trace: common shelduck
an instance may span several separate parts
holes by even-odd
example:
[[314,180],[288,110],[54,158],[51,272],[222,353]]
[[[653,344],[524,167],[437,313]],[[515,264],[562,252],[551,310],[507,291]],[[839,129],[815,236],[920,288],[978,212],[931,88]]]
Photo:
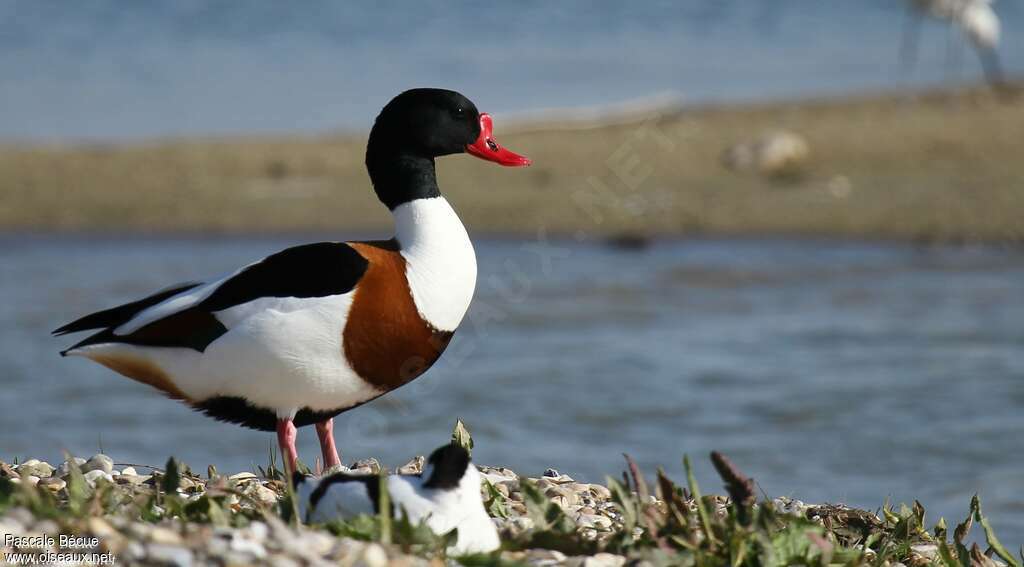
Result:
[[[495,525],[484,508],[481,492],[481,476],[464,448],[451,443],[434,451],[427,460],[422,475],[390,475],[385,479],[392,508],[389,513],[398,516],[403,509],[412,523],[424,522],[435,533],[441,535],[457,529],[457,538],[452,550],[456,554],[481,553],[493,551],[501,545]],[[347,518],[360,514],[377,514],[380,510],[380,476],[371,474],[358,475],[341,472],[317,479],[294,475],[300,515],[304,521],[320,523]]]
[[99,330],[60,354],[86,357],[134,380],[148,384],[214,418],[261,430],[275,430],[287,467],[296,470],[296,427],[315,423],[326,468],[340,464],[332,433],[334,416],[376,398],[417,378],[439,358],[462,320],[473,297],[477,272],[475,253],[464,226],[437,186],[434,158],[463,152],[505,166],[529,166],[530,160],[499,145],[492,136],[492,119],[463,95],[454,91],[422,88],[405,91],[390,101],[377,117],[368,140],[365,163],[376,194],[393,215],[396,235],[391,240],[312,243],[289,248],[226,275],[206,282],[175,285],[145,298],[89,315],[54,330],[54,335]]

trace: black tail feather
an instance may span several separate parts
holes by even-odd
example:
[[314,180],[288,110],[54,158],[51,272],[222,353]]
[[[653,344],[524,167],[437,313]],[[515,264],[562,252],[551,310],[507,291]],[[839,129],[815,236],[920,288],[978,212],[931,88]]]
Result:
[[[87,330],[117,327],[128,321],[142,310],[157,304],[178,294],[197,287],[200,283],[189,283],[170,288],[137,301],[125,304],[109,309],[90,314],[65,325],[53,331],[53,335],[58,336]],[[91,337],[71,348],[76,348],[84,343],[93,342]]]
[[92,334],[64,350],[60,351],[61,356],[67,356],[70,351],[74,350],[87,345],[109,342],[118,342],[112,330],[108,328]]

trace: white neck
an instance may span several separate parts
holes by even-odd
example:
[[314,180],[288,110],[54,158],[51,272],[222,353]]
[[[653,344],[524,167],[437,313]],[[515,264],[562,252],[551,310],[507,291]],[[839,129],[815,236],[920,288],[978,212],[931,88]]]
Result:
[[406,274],[414,301],[421,316],[438,331],[453,331],[457,328],[470,304],[475,288],[477,270],[475,252],[464,227],[447,200],[441,197],[414,200],[400,205],[393,210],[396,227],[396,238],[406,262]]

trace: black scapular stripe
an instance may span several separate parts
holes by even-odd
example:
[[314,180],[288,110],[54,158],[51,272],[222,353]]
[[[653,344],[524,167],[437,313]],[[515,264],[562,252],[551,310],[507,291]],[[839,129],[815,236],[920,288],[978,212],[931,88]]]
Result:
[[[315,509],[332,485],[347,483],[359,483],[363,484],[373,507],[375,513],[380,513],[380,489],[381,475],[354,474],[341,472],[323,478],[310,495],[309,500],[310,507]],[[390,515],[394,516],[394,503],[390,503]]]
[[264,297],[294,297],[299,298],[322,297],[347,293],[353,289],[368,268],[368,261],[345,243],[322,242],[293,247],[272,255],[244,269],[224,282],[209,296],[196,305],[154,321],[127,335],[115,335],[112,330],[129,321],[141,311],[195,287],[200,284],[191,284],[164,291],[140,300],[86,316],[53,332],[58,335],[91,329],[104,329],[62,352],[91,344],[120,343],[143,346],[188,348],[201,352],[229,330],[214,316],[215,312]]
[[173,296],[197,287],[200,283],[189,283],[173,287],[139,300],[87,315],[63,326],[53,331],[53,335],[57,336],[86,330],[117,327],[126,322],[143,310],[166,300]]
[[263,297],[294,297],[298,298],[321,297],[343,294],[352,290],[368,268],[368,261],[346,243],[323,242],[293,247],[267,257],[263,260],[246,268],[225,282],[212,294],[200,303],[199,307],[211,311],[218,311]]

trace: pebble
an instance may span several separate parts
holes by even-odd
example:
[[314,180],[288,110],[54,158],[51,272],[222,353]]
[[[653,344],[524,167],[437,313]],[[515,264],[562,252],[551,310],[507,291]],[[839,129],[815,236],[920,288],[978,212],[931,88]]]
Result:
[[156,544],[146,545],[147,563],[160,563],[176,567],[191,567],[193,563],[192,553],[189,549],[172,545]]
[[563,508],[568,508],[578,503],[579,498],[574,492],[560,486],[554,486],[549,488],[545,491],[545,495],[551,500]]
[[504,497],[508,498],[510,494],[509,487],[507,482],[501,482],[503,483],[493,484],[496,491]]
[[351,472],[349,468],[342,464],[338,464],[323,470],[319,475],[321,478],[332,475],[338,473],[344,473]]
[[177,532],[170,529],[156,526],[154,527],[148,532],[147,537],[150,542],[155,544],[172,545],[182,545],[182,538]]
[[786,497],[778,497],[773,500],[776,510],[785,514],[804,517],[806,512],[809,507],[802,501]]
[[114,482],[113,477],[108,473],[100,469],[94,469],[88,471],[83,474],[84,479],[90,487],[94,487],[101,479],[112,483]]
[[17,535],[21,534],[23,528],[20,524],[10,519],[0,519],[0,535],[6,534]]
[[378,474],[381,470],[381,465],[374,457],[357,461],[349,467],[353,474]]
[[18,507],[20,508],[15,508],[6,512],[6,520],[15,522],[23,527],[32,525],[35,519],[33,515],[28,509]]
[[273,556],[269,561],[269,565],[272,567],[301,567],[300,563],[286,556]]
[[508,480],[516,480],[520,477],[513,470],[502,467],[497,467],[483,466],[478,468],[483,476],[492,482],[500,482]]
[[140,485],[151,479],[151,476],[147,475],[145,476],[126,474],[125,475],[122,470],[122,474],[116,477],[116,481],[121,484]]
[[277,493],[263,485],[257,485],[255,489],[253,490],[251,495],[264,504],[272,505],[277,503],[278,499]]
[[135,468],[130,466],[127,466],[120,471],[120,476],[139,476]]
[[33,528],[33,530],[39,533],[44,534],[48,534],[57,533],[60,529],[57,523],[49,519],[38,521]]
[[722,153],[722,163],[731,170],[754,170],[764,175],[773,176],[794,173],[803,168],[810,155],[810,145],[801,134],[785,130],[777,130],[730,147]]
[[31,459],[21,464],[16,467],[17,472],[22,475],[26,475],[35,476],[41,478],[46,478],[51,476],[55,469],[48,463],[40,461],[37,459]]
[[250,536],[258,540],[264,540],[269,536],[270,530],[266,523],[260,522],[254,522],[248,528]]
[[102,454],[96,454],[83,464],[80,466],[83,473],[99,470],[106,474],[110,474],[113,470],[113,461],[109,456]]
[[60,464],[55,472],[58,477],[66,477],[74,466],[78,466],[79,468],[87,462],[86,459],[78,457],[74,457]]
[[929,561],[936,561],[939,556],[939,549],[937,545],[929,543],[927,544],[910,545],[911,552]]
[[87,526],[89,533],[104,540],[120,534],[110,524],[109,522],[99,517],[90,517],[87,521]]
[[406,475],[418,475],[422,472],[425,461],[425,457],[421,456],[416,456],[408,462],[400,467],[396,470],[397,474]]
[[566,560],[566,554],[556,550],[535,549],[529,551],[528,560],[530,565],[541,567],[558,565]]
[[327,554],[335,547],[336,539],[325,533],[317,531],[302,531],[300,539],[302,546],[317,556],[322,556]]
[[245,554],[258,559],[262,559],[267,556],[267,552],[264,546],[256,540],[240,537],[233,537],[231,540],[230,549],[241,554]]
[[53,492],[58,492],[66,487],[66,482],[58,477],[51,476],[40,480],[38,484]]
[[387,567],[388,563],[388,557],[383,547],[376,543],[369,543],[364,547],[361,558],[367,567]]
[[602,485],[596,484],[589,484],[588,488],[591,494],[596,498],[603,500],[611,500],[611,494],[610,490],[606,487]]
[[622,567],[626,562],[626,558],[622,556],[608,553],[597,553],[595,555],[585,558],[582,564],[582,567]]
[[596,514],[579,514],[576,519],[577,524],[582,527],[588,527],[600,530],[607,530],[611,528],[613,522],[608,517]]
[[242,472],[229,476],[228,479],[234,481],[239,482],[253,480],[259,479],[256,475],[250,472]]

